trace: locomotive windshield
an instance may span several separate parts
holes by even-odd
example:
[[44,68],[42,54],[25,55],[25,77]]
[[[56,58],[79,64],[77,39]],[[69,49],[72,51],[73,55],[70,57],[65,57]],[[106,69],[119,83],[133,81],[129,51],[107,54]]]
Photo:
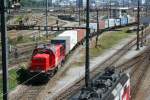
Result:
[[34,50],[33,55],[34,56],[37,54],[51,54],[51,52],[47,50],[43,49],[37,49],[39,50]]

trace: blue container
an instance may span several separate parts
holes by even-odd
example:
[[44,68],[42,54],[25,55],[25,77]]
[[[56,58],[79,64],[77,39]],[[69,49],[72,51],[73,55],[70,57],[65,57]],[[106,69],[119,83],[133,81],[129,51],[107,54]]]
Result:
[[128,18],[126,17],[127,18],[123,17],[125,18],[121,18],[121,26],[127,25],[128,23]]
[[97,23],[90,23],[89,26],[91,29],[96,30],[97,30]]

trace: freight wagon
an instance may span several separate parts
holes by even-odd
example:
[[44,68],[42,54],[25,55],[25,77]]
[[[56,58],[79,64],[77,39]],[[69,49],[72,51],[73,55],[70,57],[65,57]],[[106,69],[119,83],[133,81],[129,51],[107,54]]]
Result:
[[99,22],[99,29],[104,29],[111,28],[117,26],[124,26],[128,24],[134,23],[136,21],[134,17],[120,17],[122,18],[110,19],[101,19]]

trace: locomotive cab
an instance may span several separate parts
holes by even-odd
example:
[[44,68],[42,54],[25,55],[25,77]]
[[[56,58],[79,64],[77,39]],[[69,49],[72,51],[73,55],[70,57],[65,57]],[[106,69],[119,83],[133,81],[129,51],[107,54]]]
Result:
[[30,71],[33,72],[45,72],[43,73],[48,72],[48,70],[52,70],[54,68],[55,64],[55,60],[53,59],[55,59],[55,55],[50,51],[48,51],[38,50],[38,53],[37,51],[34,52],[37,52],[37,53],[34,55],[32,57]]
[[63,45],[48,45],[44,46],[40,46],[36,48],[33,52],[33,54],[31,60],[31,64],[30,69],[29,67],[30,72],[36,72],[48,74],[52,72],[50,71],[55,71],[62,62],[63,61],[65,56],[65,51],[63,50],[65,50]]

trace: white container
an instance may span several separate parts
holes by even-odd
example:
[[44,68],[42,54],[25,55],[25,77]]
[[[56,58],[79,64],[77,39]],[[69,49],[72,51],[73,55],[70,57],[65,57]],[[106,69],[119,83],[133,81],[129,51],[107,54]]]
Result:
[[108,28],[109,26],[108,19],[105,19],[105,28]]
[[70,31],[66,31],[59,35],[57,36],[59,37],[63,36],[63,37],[67,36],[65,37],[70,37],[70,49],[74,49],[73,48],[77,43],[77,31],[75,30],[68,30]]
[[115,25],[115,19],[109,19],[109,27],[114,27]]

